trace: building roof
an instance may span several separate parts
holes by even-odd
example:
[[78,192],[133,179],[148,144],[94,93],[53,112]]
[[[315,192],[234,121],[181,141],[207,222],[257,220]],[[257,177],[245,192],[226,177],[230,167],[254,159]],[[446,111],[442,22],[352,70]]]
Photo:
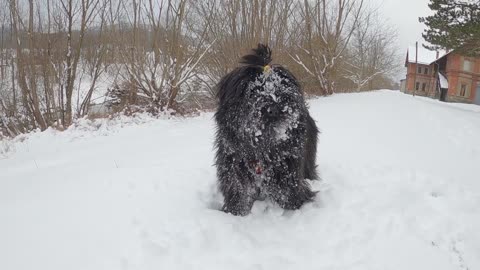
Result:
[[445,57],[451,53],[455,51],[453,50],[451,50],[443,54],[440,54],[439,58],[435,61],[437,61]]
[[[438,59],[445,55],[445,53],[443,52],[439,52],[439,55],[437,59],[437,53],[438,52],[429,50],[420,45],[418,47],[418,58],[417,60],[419,64],[429,65]],[[416,50],[415,46],[409,46],[407,52],[407,57],[406,62],[411,63],[415,63],[416,61]]]

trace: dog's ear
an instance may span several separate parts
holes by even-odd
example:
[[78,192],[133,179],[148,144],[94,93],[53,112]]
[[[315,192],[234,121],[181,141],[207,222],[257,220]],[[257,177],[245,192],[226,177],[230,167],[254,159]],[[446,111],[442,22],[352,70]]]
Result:
[[262,67],[268,65],[272,60],[271,56],[272,52],[270,48],[266,45],[259,43],[256,49],[252,49],[252,54],[247,55],[243,56],[240,62],[240,63],[249,65],[262,66]]

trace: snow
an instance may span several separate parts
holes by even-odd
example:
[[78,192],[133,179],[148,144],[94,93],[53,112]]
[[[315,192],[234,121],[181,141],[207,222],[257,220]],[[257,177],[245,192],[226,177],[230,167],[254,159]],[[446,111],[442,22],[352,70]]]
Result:
[[285,121],[280,123],[279,122],[278,126],[274,127],[276,138],[276,140],[280,141],[284,141],[288,139],[288,131],[291,127],[291,125],[289,121]]
[[448,87],[448,82],[447,78],[443,75],[444,74],[438,73],[439,75],[440,87],[443,88],[448,89],[449,85]]
[[[444,52],[440,52],[438,57],[437,59],[437,55],[436,51],[432,51],[427,49],[420,45],[418,47],[418,58],[417,60],[419,64],[429,65],[436,60],[442,57],[445,53]],[[407,56],[408,62],[413,63],[417,62],[416,61],[416,50],[415,46],[410,46],[408,47]]]
[[127,118],[92,122],[85,120],[65,132],[48,131],[35,133],[8,142],[10,151],[0,162],[0,269],[16,270],[47,269],[51,270],[166,269],[356,269],[480,269],[480,184],[478,180],[480,159],[480,107],[473,105],[448,104],[389,90],[357,94],[340,94],[310,101],[310,111],[321,130],[318,158],[322,181],[312,182],[314,189],[319,191],[316,201],[297,211],[285,211],[269,202],[257,202],[248,217],[237,217],[220,212],[222,199],[215,187],[216,180],[212,144],[215,130],[211,112],[195,118],[152,119],[147,117]]

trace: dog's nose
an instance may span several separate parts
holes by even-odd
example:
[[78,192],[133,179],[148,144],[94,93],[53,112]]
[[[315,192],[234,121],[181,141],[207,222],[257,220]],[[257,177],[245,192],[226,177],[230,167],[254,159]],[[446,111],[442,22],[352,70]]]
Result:
[[264,117],[266,121],[271,122],[273,121],[274,122],[278,120],[281,116],[281,112],[279,108],[276,107],[278,106],[270,106],[266,108],[265,109],[263,112],[263,117]]
[[272,107],[274,106],[270,107],[267,109],[267,113],[270,117],[274,117],[278,116],[279,112],[278,108],[276,107]]

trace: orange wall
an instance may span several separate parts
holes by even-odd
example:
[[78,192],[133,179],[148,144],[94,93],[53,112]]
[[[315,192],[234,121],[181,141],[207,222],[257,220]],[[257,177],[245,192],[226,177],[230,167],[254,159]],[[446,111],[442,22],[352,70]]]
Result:
[[448,96],[459,97],[458,94],[459,88],[458,90],[459,81],[461,80],[469,83],[470,87],[469,96],[465,97],[467,99],[471,101],[475,100],[475,95],[478,82],[480,78],[480,58],[475,59],[473,68],[473,72],[465,72],[463,69],[463,58],[461,55],[453,53],[447,56],[447,76],[449,84]]
[[[416,73],[417,68],[417,64],[413,63],[408,63],[407,66],[406,86],[406,90],[411,91],[415,90],[415,82],[427,82],[429,85],[429,89],[426,90],[431,90],[434,86],[433,73],[432,74],[434,67],[433,65],[425,65],[419,64],[418,66],[422,67],[422,71],[421,75],[420,73]],[[424,69],[426,67],[430,68],[429,69],[429,73],[424,75],[423,71],[423,67]]]
[[[451,53],[445,57],[447,57],[446,73],[449,84],[447,96],[451,97],[452,101],[456,100],[462,102],[474,101],[475,97],[477,85],[480,81],[480,58],[475,59],[472,72],[465,72],[463,69],[463,58],[460,54]],[[422,68],[429,67],[429,75],[416,73],[417,67],[416,63],[407,63],[406,88],[407,92],[412,92],[415,88],[415,82],[427,82],[428,86],[427,91],[434,91],[436,88],[436,79],[432,73],[435,66],[434,64],[428,66],[419,64]],[[469,90],[470,95],[466,97],[459,96],[458,86],[460,81],[468,83],[470,86]]]

